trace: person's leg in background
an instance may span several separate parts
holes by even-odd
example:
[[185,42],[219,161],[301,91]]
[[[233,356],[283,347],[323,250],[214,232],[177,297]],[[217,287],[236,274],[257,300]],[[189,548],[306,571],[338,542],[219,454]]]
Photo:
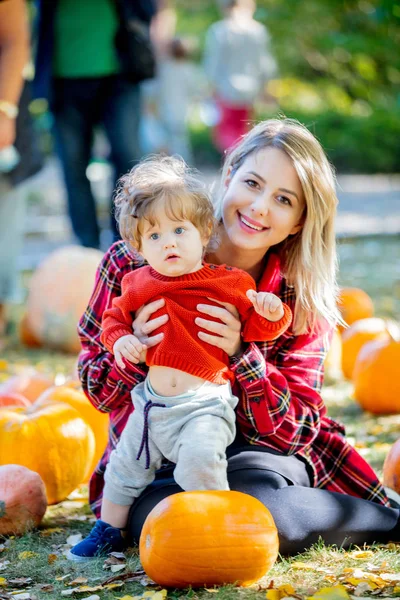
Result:
[[54,116],[57,151],[60,158],[67,192],[68,209],[73,231],[82,245],[88,247],[99,248],[99,228],[96,213],[96,204],[86,172],[91,156],[94,127],[97,119],[98,95],[101,79],[64,79],[54,79],[54,99],[50,108]]
[[19,275],[18,262],[22,253],[23,241],[23,234],[25,211],[25,201],[24,194],[12,188],[5,176],[0,176],[0,351],[2,344],[2,339],[5,334],[9,317],[7,313],[8,305],[13,301],[20,301],[19,294]]
[[[139,142],[139,127],[141,115],[141,99],[140,86],[131,82],[121,75],[104,78],[103,93],[104,98],[102,119],[111,148],[111,158],[115,171],[115,182],[141,159],[141,150]],[[111,224],[114,240],[120,239],[116,222],[113,215],[112,198],[111,201]]]

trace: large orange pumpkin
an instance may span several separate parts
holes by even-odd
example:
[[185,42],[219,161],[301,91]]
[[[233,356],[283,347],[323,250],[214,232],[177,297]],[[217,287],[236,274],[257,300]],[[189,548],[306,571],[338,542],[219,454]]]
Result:
[[383,481],[384,485],[394,490],[400,494],[400,439],[398,439],[393,445],[390,450],[385,459],[383,469]]
[[344,376],[348,379],[352,379],[353,371],[357,356],[359,352],[364,344],[375,339],[384,339],[388,340],[390,337],[387,326],[387,322],[383,319],[379,318],[369,318],[356,321],[346,330],[342,333],[342,369]]
[[18,374],[10,377],[2,383],[0,385],[0,394],[19,394],[23,396],[31,403],[35,401],[44,391],[53,385],[52,379],[48,376],[29,368]]
[[[353,287],[345,287],[341,288],[338,300],[338,306],[344,320],[349,325],[350,325],[357,320],[372,317],[374,313],[374,307],[373,302],[369,295],[362,289]],[[341,326],[340,330],[344,330]]]
[[0,466],[0,535],[20,535],[39,525],[45,513],[47,507],[47,503],[45,486],[40,476],[35,472],[22,466],[13,464]]
[[356,360],[353,373],[354,395],[364,410],[377,414],[400,413],[400,380],[399,376],[400,354],[400,343],[391,339],[374,340],[365,344],[361,349]]
[[87,306],[94,284],[96,270],[103,255],[100,251],[78,246],[67,246],[56,251],[48,256],[33,274],[29,283],[29,291],[26,307],[26,320],[25,327],[33,338],[43,345],[73,353],[80,351],[80,345],[77,330],[77,324]]
[[102,413],[93,407],[81,389],[74,389],[74,383],[65,385],[53,387],[45,391],[36,402],[35,405],[40,406],[57,403],[64,402],[76,409],[91,428],[94,434],[96,442],[96,448],[93,460],[88,472],[90,476],[103,454],[108,441],[108,431],[109,419],[108,414]]
[[33,405],[26,408],[4,408],[0,410],[0,465],[12,463],[22,465],[38,473],[45,482],[48,504],[54,504],[63,500],[83,481],[93,460],[95,445],[94,435],[91,429],[75,409],[68,405],[62,403],[41,407]]
[[139,546],[141,563],[148,576],[161,586],[178,588],[220,585],[230,583],[241,585],[249,585],[264,576],[273,565],[277,557],[279,545],[276,526],[268,509],[256,498],[237,491],[192,491],[175,494],[162,500],[149,514],[142,529]]

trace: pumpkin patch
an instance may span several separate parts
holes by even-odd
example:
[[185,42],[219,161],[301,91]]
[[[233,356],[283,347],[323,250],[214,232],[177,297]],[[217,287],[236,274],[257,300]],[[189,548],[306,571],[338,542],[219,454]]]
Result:
[[93,432],[85,421],[74,408],[64,403],[55,403],[48,406],[38,406],[34,404],[25,408],[17,407],[1,408],[0,413],[0,465],[15,464],[24,466],[40,475],[45,485],[48,503],[54,504],[63,500],[88,476],[93,460],[95,449],[95,441]]

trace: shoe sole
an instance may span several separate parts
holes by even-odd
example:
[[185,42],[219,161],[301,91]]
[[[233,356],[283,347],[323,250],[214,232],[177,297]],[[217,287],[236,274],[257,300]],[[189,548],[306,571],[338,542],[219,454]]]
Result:
[[100,557],[94,557],[96,556],[90,557],[80,556],[72,553],[71,550],[67,550],[69,551],[65,554],[65,557],[69,560],[76,562],[87,562]]

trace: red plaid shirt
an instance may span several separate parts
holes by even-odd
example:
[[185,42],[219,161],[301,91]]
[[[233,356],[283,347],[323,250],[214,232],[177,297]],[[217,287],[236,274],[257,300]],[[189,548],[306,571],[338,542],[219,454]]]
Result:
[[[274,342],[250,343],[241,357],[232,361],[232,369],[236,377],[234,392],[240,399],[237,411],[238,426],[250,444],[265,446],[289,455],[296,454],[306,459],[311,466],[314,474],[313,486],[347,494],[388,505],[387,497],[374,471],[344,438],[344,428],[326,415],[326,408],[320,394],[323,378],[323,363],[330,343],[332,331],[327,327],[318,333],[295,336],[289,330]],[[109,353],[100,341],[102,315],[105,309],[110,307],[114,297],[121,295],[121,280],[125,274],[143,265],[143,259],[130,251],[124,242],[116,242],[105,255],[98,269],[94,290],[87,308],[79,323],[79,331],[82,347],[79,362],[79,371],[84,391],[92,404],[100,411],[110,413],[110,432],[108,446],[90,481],[90,503],[95,514],[99,516],[105,467],[132,410],[130,390],[146,377],[146,369],[129,363],[123,371],[115,364],[113,355]],[[271,253],[267,268],[259,284],[259,289],[275,292],[294,312],[295,292],[280,275],[279,257]]]

